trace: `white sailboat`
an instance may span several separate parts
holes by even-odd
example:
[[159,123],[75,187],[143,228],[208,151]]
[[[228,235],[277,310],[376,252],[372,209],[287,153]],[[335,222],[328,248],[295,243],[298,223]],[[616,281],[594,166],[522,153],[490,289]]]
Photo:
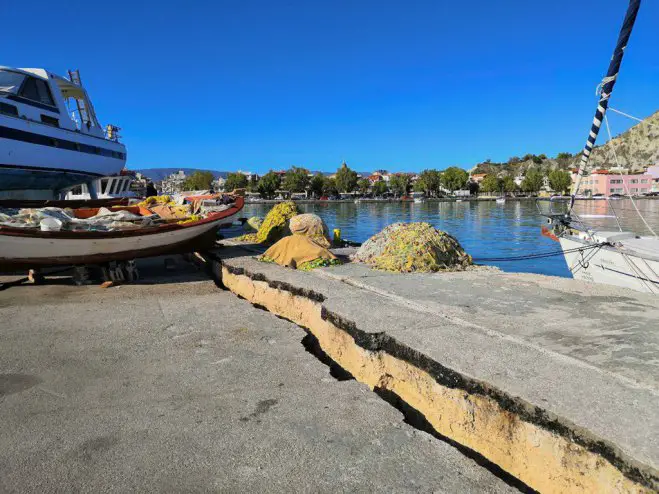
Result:
[[637,235],[633,232],[625,231],[619,224],[619,231],[598,231],[585,223],[586,217],[579,218],[573,211],[574,204],[583,176],[588,170],[589,158],[595,144],[602,122],[608,124],[606,117],[610,97],[618,76],[621,63],[640,5],[640,0],[630,0],[628,8],[612,59],[606,76],[600,85],[598,106],[581,159],[578,176],[567,213],[550,214],[548,220],[550,228],[542,229],[544,234],[560,242],[567,264],[574,278],[597,283],[604,283],[629,288],[648,293],[659,294],[659,238],[637,208],[632,195],[626,191],[629,197],[651,235]]
[[109,124],[105,129],[101,127],[90,99],[82,85],[77,71],[69,72],[69,79],[54,74],[44,69],[20,69],[0,67],[0,191],[59,191],[80,183],[91,183],[94,179],[119,174],[126,164],[126,148],[118,140],[117,128]]

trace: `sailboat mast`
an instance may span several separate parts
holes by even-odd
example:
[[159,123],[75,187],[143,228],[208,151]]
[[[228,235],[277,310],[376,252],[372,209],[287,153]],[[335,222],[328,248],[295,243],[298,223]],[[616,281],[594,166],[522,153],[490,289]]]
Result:
[[595,144],[600,128],[608,107],[608,101],[615,85],[625,51],[641,4],[641,0],[630,0],[629,4],[617,42],[606,76],[603,79],[599,88],[599,99],[597,108],[585,147],[582,152],[578,173],[577,181],[573,192],[570,210],[573,207],[575,198],[580,186],[583,175],[587,168],[590,156]]

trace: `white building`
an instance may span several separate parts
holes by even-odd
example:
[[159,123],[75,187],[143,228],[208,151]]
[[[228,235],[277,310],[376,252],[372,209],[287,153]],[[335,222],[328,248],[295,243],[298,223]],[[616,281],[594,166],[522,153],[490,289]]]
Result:
[[172,174],[161,182],[161,192],[164,194],[170,194],[178,192],[182,190],[183,184],[187,178],[186,174],[183,170],[179,170],[179,171]]

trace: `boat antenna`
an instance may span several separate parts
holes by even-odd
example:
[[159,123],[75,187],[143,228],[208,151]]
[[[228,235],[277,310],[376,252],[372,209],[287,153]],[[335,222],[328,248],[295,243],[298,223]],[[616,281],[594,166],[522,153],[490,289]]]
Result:
[[641,0],[630,0],[629,4],[611,61],[606,75],[598,86],[596,92],[599,97],[598,105],[589,134],[586,144],[582,152],[577,179],[571,199],[570,206],[568,213],[569,214],[574,206],[576,196],[580,187],[582,178],[587,168],[590,156],[594,146],[608,107],[608,102],[616,82],[624,54],[626,48],[641,4]]

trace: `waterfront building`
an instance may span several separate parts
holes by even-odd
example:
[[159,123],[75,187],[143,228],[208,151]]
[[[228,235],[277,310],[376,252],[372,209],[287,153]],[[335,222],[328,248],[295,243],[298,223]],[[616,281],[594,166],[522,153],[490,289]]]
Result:
[[484,179],[487,175],[487,173],[478,173],[476,174],[471,174],[470,177],[470,181],[473,183],[480,184]]
[[626,169],[627,174],[621,173],[613,173],[609,170],[600,169],[592,172],[582,180],[581,192],[585,195],[590,196],[610,196],[614,194],[625,195],[627,194],[638,195],[646,194],[652,191],[653,181],[653,176],[649,174],[629,174]]
[[187,178],[186,173],[182,170],[180,170],[171,174],[166,178],[161,181],[160,186],[160,190],[162,194],[170,194],[178,192],[183,189],[183,184]]
[[373,172],[369,177],[368,175],[368,179],[371,183],[371,185],[375,184],[377,182],[383,181],[388,184],[392,175],[388,171],[384,170],[378,170]]
[[648,166],[646,173],[652,177],[652,181],[651,192],[655,192],[659,193],[659,164]]

